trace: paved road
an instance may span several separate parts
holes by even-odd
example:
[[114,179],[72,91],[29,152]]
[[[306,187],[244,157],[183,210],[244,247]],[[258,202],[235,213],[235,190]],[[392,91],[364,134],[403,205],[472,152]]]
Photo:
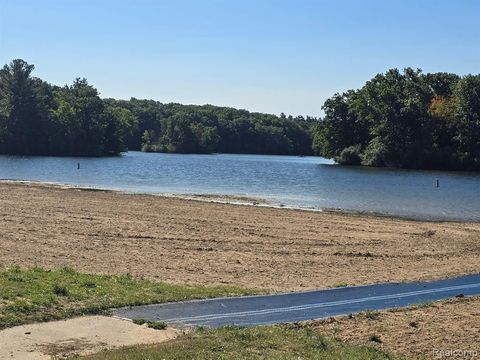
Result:
[[150,320],[161,320],[173,325],[189,325],[213,327],[228,325],[250,326],[254,325],[293,322],[361,312],[367,310],[378,310],[405,306],[453,297],[461,294],[465,296],[480,295],[480,274],[429,282],[401,283],[394,283],[332,289],[305,292],[234,298],[224,298],[142,306],[113,310],[115,316],[132,319],[139,318]]

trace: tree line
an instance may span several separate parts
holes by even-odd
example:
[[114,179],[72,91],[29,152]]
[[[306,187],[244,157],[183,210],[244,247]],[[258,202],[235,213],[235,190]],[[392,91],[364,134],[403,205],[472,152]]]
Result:
[[420,169],[480,170],[480,75],[459,76],[451,73],[427,73],[409,68],[402,71],[392,69],[369,80],[362,88],[335,95],[324,102],[324,118],[281,116],[251,112],[232,108],[207,105],[164,104],[156,101],[134,99],[127,100],[101,99],[97,90],[84,79],[77,78],[72,85],[59,87],[32,76],[33,66],[18,58],[0,70],[0,153],[22,155],[99,156],[119,154],[129,149],[156,152],[189,153],[236,153],[302,155],[314,154],[334,159],[341,164]]
[[316,119],[311,118],[279,116],[252,112],[232,108],[207,105],[200,106],[196,105],[166,104],[150,100],[139,100],[133,98],[127,101],[123,100],[106,99],[105,101],[110,107],[128,110],[138,118],[138,126],[132,134],[127,138],[127,145],[131,149],[153,152],[192,153],[241,153],[264,154],[304,155],[313,153],[311,145],[312,141],[310,128]]
[[128,150],[185,153],[210,153],[214,152],[272,154],[313,154],[310,128],[316,119],[312,118],[278,116],[209,105],[201,106],[174,104],[164,104],[151,100],[117,100],[100,98],[98,91],[84,79],[77,78],[72,85],[61,87],[52,85],[32,75],[35,66],[17,58],[0,70],[0,153],[20,155],[101,156],[118,154]]
[[420,70],[406,68],[403,72],[393,69],[376,76],[365,84],[361,89],[348,91],[342,94],[336,94],[325,102],[323,108],[325,115],[313,131],[313,147],[316,153],[322,156],[335,159],[338,163],[382,167],[426,169],[480,170],[480,75],[469,75],[461,77],[450,73],[433,73],[425,74]]
[[124,140],[136,126],[137,120],[128,110],[109,107],[99,96],[98,91],[84,79],[76,79],[72,85],[62,87],[54,86],[42,80],[31,75],[34,67],[22,60],[18,59],[0,69],[0,153],[4,154],[27,155],[51,155],[100,156],[117,154],[127,149]]

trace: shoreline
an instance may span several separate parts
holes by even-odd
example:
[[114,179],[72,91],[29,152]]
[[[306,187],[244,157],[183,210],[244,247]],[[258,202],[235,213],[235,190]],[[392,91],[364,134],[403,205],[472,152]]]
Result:
[[480,223],[480,220],[451,219],[433,218],[403,215],[397,215],[372,211],[366,211],[338,208],[319,208],[280,204],[270,202],[265,199],[249,196],[225,194],[175,193],[164,192],[158,193],[129,191],[113,188],[70,184],[66,183],[31,180],[3,179],[0,178],[0,184],[16,184],[40,186],[64,189],[71,189],[85,191],[90,191],[109,192],[119,194],[134,195],[153,196],[163,198],[170,198],[188,201],[194,201],[208,203],[213,203],[237,206],[247,206],[263,208],[282,209],[287,210],[307,212],[318,212],[328,214],[337,214],[355,217],[381,218],[421,222],[442,223]]
[[115,191],[14,181],[0,182],[0,268],[19,266],[39,266],[49,269],[69,266],[79,271],[101,274],[126,274],[170,283],[243,286],[265,292],[303,291],[323,288],[391,282],[421,281],[478,273],[480,268],[480,224],[464,222],[432,222],[338,212],[307,211],[261,206],[238,205],[209,200],[125,193]]

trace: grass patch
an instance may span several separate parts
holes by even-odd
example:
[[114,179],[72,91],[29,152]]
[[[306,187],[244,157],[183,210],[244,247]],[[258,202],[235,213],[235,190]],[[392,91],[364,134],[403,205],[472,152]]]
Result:
[[167,324],[165,322],[161,321],[147,321],[146,324],[148,328],[151,328],[157,330],[163,330],[167,328]]
[[199,329],[176,339],[162,344],[137,346],[102,352],[98,354],[84,357],[89,360],[142,360],[147,359],[151,360],[190,359],[200,360],[213,359],[327,359],[350,360],[384,360],[393,358],[382,352],[371,347],[349,345],[330,339],[324,338],[312,329],[289,326],[263,326],[247,328],[228,327],[212,330]]
[[135,318],[137,319],[133,319],[132,322],[137,325],[142,325],[146,323],[147,321],[145,319],[141,318]]
[[147,327],[157,330],[163,330],[167,328],[167,324],[165,322],[161,321],[148,321],[142,318],[135,318],[137,319],[133,319],[132,322],[137,325],[142,325],[146,324]]
[[174,285],[124,276],[97,275],[80,273],[70,268],[49,271],[39,268],[31,268],[25,269],[14,267],[0,273],[0,329],[17,325],[33,322],[55,320],[80,315],[105,313],[109,308],[129,306],[224,296],[253,295],[253,291],[231,286],[214,287]]

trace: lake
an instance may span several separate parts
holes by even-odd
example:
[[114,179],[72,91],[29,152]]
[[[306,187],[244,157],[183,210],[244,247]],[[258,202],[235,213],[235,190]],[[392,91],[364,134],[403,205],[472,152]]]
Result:
[[[480,174],[455,172],[382,169],[340,166],[329,160],[318,157],[275,156],[222,154],[214,155],[193,155],[129,152],[122,156],[103,158],[35,157],[0,156],[0,179],[42,181],[104,188],[143,193],[166,194],[220,194],[237,195],[261,198],[273,204],[292,207],[322,209],[329,208],[378,213],[424,219],[447,220],[467,220],[480,221]],[[435,187],[437,178],[441,187]],[[78,162],[82,168],[77,169]]]

